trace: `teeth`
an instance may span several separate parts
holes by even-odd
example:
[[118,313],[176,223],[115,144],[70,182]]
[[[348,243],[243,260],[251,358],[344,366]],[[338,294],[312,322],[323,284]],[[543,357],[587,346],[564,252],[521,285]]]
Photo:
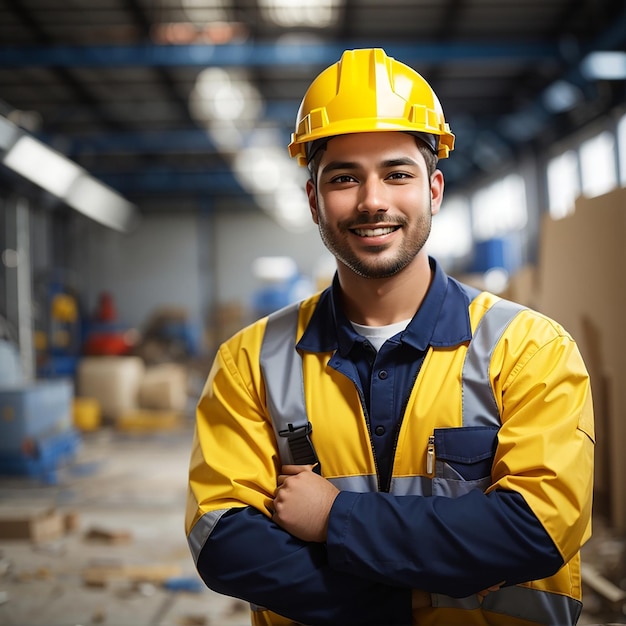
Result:
[[381,228],[369,229],[355,229],[355,233],[362,237],[371,237],[380,236],[394,232],[395,227],[379,227]]

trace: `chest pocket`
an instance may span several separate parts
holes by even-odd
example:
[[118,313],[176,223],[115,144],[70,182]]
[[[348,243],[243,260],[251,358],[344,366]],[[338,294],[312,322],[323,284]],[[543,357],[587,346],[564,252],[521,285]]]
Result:
[[489,369],[493,352],[503,333],[518,313],[524,308],[520,305],[506,300],[498,300],[484,314],[475,330],[466,355],[462,373],[463,400],[462,413],[463,428],[434,429],[434,451],[435,463],[431,494],[457,497],[475,489],[485,490],[491,483],[491,470],[497,444],[497,436],[501,424],[499,411],[490,382]]
[[491,470],[497,443],[498,428],[485,426],[456,428],[434,429],[434,445],[435,463],[432,490],[433,495],[442,495],[450,497],[457,497],[474,489],[485,490],[491,483]]

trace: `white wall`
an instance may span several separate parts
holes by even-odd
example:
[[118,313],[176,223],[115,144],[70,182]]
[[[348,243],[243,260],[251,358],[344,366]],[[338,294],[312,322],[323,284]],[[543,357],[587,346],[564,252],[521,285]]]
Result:
[[101,291],[108,291],[113,293],[120,323],[140,327],[157,308],[169,306],[185,307],[191,321],[201,320],[201,281],[198,250],[198,228],[197,219],[193,214],[170,215],[154,215],[144,218],[135,232],[125,235],[85,220],[74,257],[81,282],[80,291],[90,313],[95,309]]
[[165,306],[186,307],[192,321],[204,323],[215,305],[237,302],[248,308],[253,292],[261,285],[252,272],[252,264],[255,258],[266,255],[288,255],[295,260],[301,273],[309,277],[314,276],[321,259],[329,257],[313,224],[308,232],[294,234],[286,231],[260,210],[256,212],[231,211],[204,214],[191,212],[145,215],[136,231],[126,236],[81,217],[73,237],[73,265],[80,280],[79,289],[89,312],[94,311],[101,291],[109,291],[114,295],[120,322],[139,328],[157,308]]
[[313,278],[322,259],[327,259],[329,254],[321,242],[316,226],[311,221],[311,227],[305,232],[294,233],[286,231],[265,213],[259,212],[216,214],[214,218],[215,234],[215,243],[216,297],[219,303],[237,301],[248,306],[252,293],[263,284],[254,276],[251,268],[254,260],[261,256],[290,256],[295,260],[301,274]]

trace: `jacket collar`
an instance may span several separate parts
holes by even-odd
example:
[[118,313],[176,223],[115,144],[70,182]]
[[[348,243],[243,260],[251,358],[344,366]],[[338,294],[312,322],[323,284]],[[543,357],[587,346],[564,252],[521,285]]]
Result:
[[[468,308],[469,303],[473,296],[472,290],[447,275],[433,257],[429,259],[433,275],[431,285],[421,306],[401,336],[401,342],[421,351],[425,351],[429,345],[440,347],[451,347],[470,340],[472,336]],[[336,274],[331,286],[322,293],[309,323],[297,346],[301,350],[313,352],[333,352],[337,350],[344,356],[348,355],[355,342],[361,340],[360,336],[353,328],[340,306],[340,287]]]

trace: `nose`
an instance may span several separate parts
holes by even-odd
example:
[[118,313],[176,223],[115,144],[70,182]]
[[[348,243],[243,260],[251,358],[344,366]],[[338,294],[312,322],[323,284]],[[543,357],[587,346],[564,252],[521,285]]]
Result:
[[362,183],[359,192],[358,204],[357,209],[361,212],[366,212],[370,213],[383,212],[388,210],[388,205],[384,183],[378,176],[370,176]]

